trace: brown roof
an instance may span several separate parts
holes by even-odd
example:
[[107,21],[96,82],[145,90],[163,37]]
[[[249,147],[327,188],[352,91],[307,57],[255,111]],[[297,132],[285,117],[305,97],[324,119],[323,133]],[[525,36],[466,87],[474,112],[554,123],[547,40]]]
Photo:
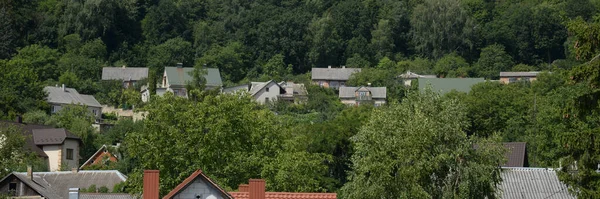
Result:
[[504,146],[507,150],[505,156],[507,160],[507,162],[503,165],[501,166],[506,167],[527,167],[528,165],[526,149],[526,142],[507,142],[502,144],[504,145]]
[[66,129],[62,128],[50,128],[46,129],[33,129],[32,131],[34,143],[37,145],[58,145],[63,144],[63,142],[67,139],[81,140],[80,138],[69,132]]
[[41,148],[37,147],[34,142],[33,137],[32,130],[35,129],[54,128],[50,126],[41,125],[27,124],[8,121],[0,121],[0,128],[6,128],[9,126],[13,126],[18,128],[21,129],[23,134],[26,138],[26,144],[24,147],[29,150],[35,153],[40,157],[48,157]]
[[[282,192],[266,192],[265,195],[265,199],[336,199],[338,194],[334,193],[302,193]],[[236,199],[249,199],[249,192],[228,192]]]
[[215,183],[199,169],[198,169],[187,178],[174,189],[165,196],[164,195],[163,199],[170,199],[174,198],[174,196],[185,188],[191,183],[198,177],[202,178],[203,179],[209,183],[222,193],[222,196],[225,198],[233,199],[233,197],[223,189]]

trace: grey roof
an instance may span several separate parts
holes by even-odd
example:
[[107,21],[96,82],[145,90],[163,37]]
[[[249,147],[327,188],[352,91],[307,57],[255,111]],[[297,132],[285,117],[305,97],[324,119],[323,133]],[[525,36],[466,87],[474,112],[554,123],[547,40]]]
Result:
[[138,198],[129,194],[123,193],[80,193],[79,195],[79,199],[136,199]]
[[554,169],[540,168],[510,167],[504,167],[501,175],[502,181],[499,187],[499,194],[501,199],[525,199],[534,198],[571,199],[577,198],[570,194],[566,185],[560,182]]
[[270,80],[266,82],[251,82],[251,88],[249,92],[252,96],[254,96],[266,87],[272,84],[274,84],[278,86],[282,91],[284,94],[285,92],[285,90],[278,84],[272,80]]
[[361,91],[367,91],[371,92],[372,99],[373,98],[381,98],[385,99],[387,95],[386,92],[386,87],[340,87],[339,90],[339,98],[354,98],[355,96],[355,92],[360,90]]
[[420,75],[416,73],[410,72],[412,71],[407,71],[407,72],[398,76],[399,78],[408,79],[426,78],[437,78],[437,76],[435,75]]
[[102,80],[114,80],[135,81],[143,79],[148,77],[148,68],[144,67],[103,67],[102,76]]
[[247,84],[243,84],[243,85],[234,86],[225,88],[224,87],[222,93],[233,93],[241,91],[245,91],[248,92],[249,90],[250,85]]
[[485,81],[484,78],[418,78],[419,90],[423,91],[431,85],[433,91],[442,93],[443,94],[454,90],[462,92],[466,92],[468,93],[473,85]]
[[62,144],[67,138],[70,139],[81,140],[80,138],[67,131],[66,129],[62,128],[53,128],[49,129],[33,129],[32,131],[34,142],[37,145],[51,145]]
[[61,198],[52,188],[43,186],[41,183],[37,183],[41,180],[34,178],[33,180],[27,177],[27,175],[20,175],[16,172],[12,172],[0,180],[0,184],[2,184],[8,181],[8,182],[12,181],[13,178],[16,178],[28,186],[40,195],[45,197],[46,198],[56,198],[60,199]]
[[[165,67],[165,71],[167,75],[168,84],[178,86],[185,86],[189,82],[194,80],[191,74],[194,68],[189,67],[185,68],[173,67]],[[215,68],[204,68],[208,72],[203,76],[206,80],[206,86],[213,86],[218,87],[222,86],[222,81],[219,69]]]
[[[108,188],[110,192],[116,184],[126,181],[126,176],[115,170],[85,170],[81,171],[75,172],[70,171],[50,172],[34,172],[33,175],[34,186],[36,186],[50,196],[45,195],[40,192],[42,194],[47,198],[67,199],[68,197],[69,188],[87,188],[94,184],[98,188],[104,186]],[[31,182],[27,176],[26,172],[12,172],[23,181],[27,181]]]
[[[308,93],[306,87],[301,83],[298,84],[293,82],[287,82],[283,81],[277,84],[281,85],[280,86],[286,90],[286,94],[291,95],[289,94],[296,95],[307,95]],[[288,88],[292,88],[291,89],[293,93],[287,93]]]
[[65,88],[64,91],[62,87],[45,86],[44,91],[48,93],[47,101],[51,103],[62,104],[77,104],[86,105],[92,107],[101,107],[101,105],[93,96],[80,94],[73,88]]
[[534,71],[530,71],[532,72],[500,72],[500,77],[535,77],[542,72]]
[[[35,141],[34,131],[42,132],[51,131],[60,131],[51,126],[31,124],[20,123],[7,121],[0,121],[0,128],[5,128],[9,126],[13,126],[19,128],[24,136],[26,137],[26,143],[27,143],[24,147],[36,153],[40,157],[44,157],[42,158],[48,157],[42,149],[38,147]],[[67,137],[75,139],[80,139],[74,135],[67,131],[65,131]],[[46,135],[41,135],[44,136]]]
[[312,74],[312,80],[344,80],[344,81],[348,80],[353,73],[359,72],[362,70],[359,68],[312,68],[311,76]]
[[504,145],[504,146],[507,150],[505,156],[507,160],[507,162],[502,166],[507,167],[521,167],[528,166],[528,163],[526,153],[526,143],[524,142],[507,142],[502,144]]

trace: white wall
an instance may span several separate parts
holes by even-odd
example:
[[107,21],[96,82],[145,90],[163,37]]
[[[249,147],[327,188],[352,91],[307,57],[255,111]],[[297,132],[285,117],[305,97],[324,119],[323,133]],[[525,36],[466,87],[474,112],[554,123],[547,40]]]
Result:
[[[79,142],[76,140],[70,139],[66,139],[63,144],[62,151],[62,164],[65,164],[67,169],[75,168],[73,167],[78,168],[79,166]],[[67,155],[67,149],[73,149],[73,158],[72,160],[68,160],[66,159]]]
[[[264,104],[266,98],[269,98],[269,101],[277,100],[278,97],[281,93],[280,87],[275,83],[274,82],[270,82],[268,86],[264,88],[260,91],[254,96],[255,100],[259,103]],[[269,92],[266,92],[266,88],[268,87],[269,88]]]
[[48,157],[48,161],[49,171],[56,171],[60,170],[60,166],[62,159],[62,149],[60,145],[45,145],[47,146],[43,146],[43,150]]
[[[88,106],[88,111],[89,109],[90,113],[94,113],[93,110],[96,110],[96,113],[93,115],[97,118],[101,118],[102,110],[101,112],[101,107],[92,107]],[[50,104],[54,109],[51,108],[51,111],[55,111],[51,113],[54,113],[58,112],[63,109],[63,104]]]
[[201,178],[196,178],[193,182],[178,194],[173,197],[175,199],[189,199],[196,198],[197,194],[202,199],[222,199],[222,198],[219,191],[211,186],[206,182],[200,179]]

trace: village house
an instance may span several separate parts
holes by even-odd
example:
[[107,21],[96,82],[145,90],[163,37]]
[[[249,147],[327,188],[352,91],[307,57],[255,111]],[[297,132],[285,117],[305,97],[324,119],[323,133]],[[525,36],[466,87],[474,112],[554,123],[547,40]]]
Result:
[[[33,172],[30,166],[26,172],[12,172],[0,180],[0,194],[7,194],[12,198],[43,199],[86,199],[84,198],[108,199],[113,197],[95,197],[97,194],[91,194],[79,193],[79,190],[88,188],[93,185],[98,188],[102,187],[106,187],[110,193],[116,185],[126,181],[128,178],[117,170],[97,170],[79,171],[75,169],[71,171],[47,172]],[[111,194],[114,195],[119,195],[119,199],[128,199],[132,197],[127,194]]]
[[86,161],[78,168],[80,169],[84,169],[93,165],[107,165],[112,162],[112,163],[116,163],[118,160],[117,156],[116,156],[112,153],[111,153],[106,145],[104,145],[96,152]]
[[363,87],[340,87],[339,93],[339,97],[342,103],[348,105],[352,105],[357,106],[363,104],[371,104],[375,106],[380,106],[386,103],[387,92],[386,87],[367,87],[361,86]]
[[484,78],[418,78],[418,86],[420,91],[424,91],[430,87],[434,92],[439,92],[440,94],[444,94],[453,91],[463,92],[467,93],[470,92],[472,86],[478,83],[485,82]]
[[122,80],[124,88],[128,88],[137,84],[140,80],[148,78],[148,67],[128,67],[122,66],[124,67],[103,67],[102,74],[102,80]]
[[263,104],[274,101],[279,100],[283,100],[292,102],[299,103],[306,101],[307,97],[307,93],[305,88],[303,84],[295,84],[291,82],[285,82],[277,83],[272,80],[265,82],[250,82],[250,83],[232,87],[224,88],[222,93],[228,93],[247,92],[254,98],[256,102]]
[[45,161],[48,165],[49,171],[57,171],[63,168],[78,168],[80,158],[79,151],[82,143],[80,138],[63,128],[54,128],[49,126],[28,124],[22,123],[19,117],[17,122],[0,121],[0,131],[5,130],[8,128],[15,128],[20,131],[21,131],[26,140],[25,149],[32,152]]
[[64,84],[60,87],[56,86],[47,86],[43,89],[48,94],[47,101],[51,107],[51,113],[55,113],[61,110],[64,106],[73,104],[78,105],[82,105],[87,106],[87,108],[94,116],[98,122],[101,118],[102,111],[102,106],[92,95],[88,95],[80,94],[75,89],[71,88],[66,88]]
[[347,68],[343,65],[342,68],[332,68],[329,65],[328,68],[312,68],[311,74],[313,83],[325,88],[330,88],[337,89],[341,87],[344,87],[352,74],[362,71],[360,68]]
[[405,73],[397,76],[403,81],[404,86],[409,87],[412,85],[412,81],[417,79],[420,78],[437,78],[436,75],[420,75],[416,73],[410,72],[412,71],[408,71]]
[[498,187],[499,198],[506,199],[538,198],[576,199],[576,197],[570,193],[566,185],[558,179],[557,170],[550,168],[538,168],[516,167],[503,167],[501,175],[502,181]]
[[[184,97],[187,98],[187,91],[186,87],[190,82],[194,81],[192,74],[195,68],[191,67],[183,67],[181,63],[178,63],[176,67],[165,67],[161,82],[157,85],[156,90],[156,95],[161,96],[168,92],[172,92],[176,96]],[[203,68],[207,72],[202,76],[206,79],[205,90],[212,90],[216,89],[221,90],[223,85],[222,80],[219,69],[215,68]],[[147,86],[142,88],[142,101],[145,102],[149,101],[150,97],[150,92]]]
[[513,83],[521,81],[525,81],[530,82],[536,80],[538,75],[540,74],[540,72],[534,71],[530,72],[500,72],[500,82],[504,83],[505,84]]

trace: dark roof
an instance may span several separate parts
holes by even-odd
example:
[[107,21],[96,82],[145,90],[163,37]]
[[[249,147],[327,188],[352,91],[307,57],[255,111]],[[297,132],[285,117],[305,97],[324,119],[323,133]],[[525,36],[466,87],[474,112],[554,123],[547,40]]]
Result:
[[193,173],[175,188],[165,196],[164,195],[163,199],[171,199],[181,191],[190,185],[196,178],[200,178],[206,182],[207,182],[220,192],[221,192],[223,198],[233,199],[233,197],[223,189],[215,183],[207,176],[200,170],[197,170]]
[[79,195],[79,199],[136,199],[138,198],[129,194],[123,193],[80,193]]
[[386,92],[386,87],[340,87],[339,90],[339,98],[354,98],[355,96],[355,92],[358,91],[364,91],[371,92],[372,98],[380,98],[385,99],[387,95]]
[[311,74],[312,78],[312,80],[343,80],[345,81],[349,79],[352,74],[357,72],[361,72],[361,68],[312,68]]
[[472,86],[478,83],[486,81],[482,78],[418,78],[419,90],[423,91],[430,86],[432,87],[432,91],[437,92],[444,94],[453,90],[464,92],[468,93],[471,89]]
[[556,171],[554,169],[540,168],[503,168],[501,175],[502,181],[498,188],[499,188],[499,194],[500,198],[505,199],[541,198],[564,199],[573,199],[577,198],[568,192],[567,186],[558,179]]
[[501,166],[508,167],[524,167],[528,166],[528,163],[526,154],[526,143],[524,142],[507,142],[502,144],[504,145],[504,146],[507,150],[505,154],[505,155],[507,162],[503,165]]
[[[26,172],[14,172],[12,173],[39,193],[47,198],[68,199],[69,188],[87,188],[94,184],[97,188],[104,186],[108,188],[110,192],[116,184],[126,181],[126,176],[115,170],[87,170],[75,172],[70,171],[50,172],[33,172],[33,182],[28,178]],[[35,189],[41,190],[41,192]]]
[[148,68],[144,67],[103,67],[102,74],[102,80],[118,80],[131,81],[131,80],[135,81],[143,79],[148,77]]
[[534,71],[530,72],[500,72],[500,77],[536,77],[536,76],[541,73],[537,71]]
[[[195,69],[190,67],[185,68],[173,67],[165,67],[165,72],[167,76],[168,84],[170,85],[185,86],[188,82],[193,81],[193,77],[190,73]],[[207,73],[203,76],[206,80],[206,86],[215,86],[217,87],[222,86],[222,81],[219,69],[215,68],[204,68]]]
[[47,100],[49,103],[62,104],[77,104],[86,105],[92,107],[102,107],[101,105],[93,96],[80,94],[73,88],[64,88],[60,87],[50,86],[46,86],[43,90],[49,94]]
[[52,128],[54,127],[43,125],[27,124],[14,122],[6,121],[0,121],[0,128],[6,128],[9,126],[13,126],[19,128],[23,134],[26,138],[26,143],[25,148],[30,150],[35,153],[40,157],[48,157],[42,149],[35,145],[32,130],[35,129],[45,129]]
[[34,129],[32,130],[34,143],[36,145],[56,145],[63,144],[63,143],[66,139],[70,139],[81,140],[80,138],[64,129],[65,128],[53,128],[49,129]]
[[53,189],[49,187],[42,186],[42,184],[37,182],[41,180],[38,178],[31,179],[25,175],[19,175],[15,172],[12,172],[0,180],[0,184],[2,184],[6,181],[12,181],[13,178],[16,178],[28,186],[40,195],[46,198],[62,198],[58,195],[57,195]]

